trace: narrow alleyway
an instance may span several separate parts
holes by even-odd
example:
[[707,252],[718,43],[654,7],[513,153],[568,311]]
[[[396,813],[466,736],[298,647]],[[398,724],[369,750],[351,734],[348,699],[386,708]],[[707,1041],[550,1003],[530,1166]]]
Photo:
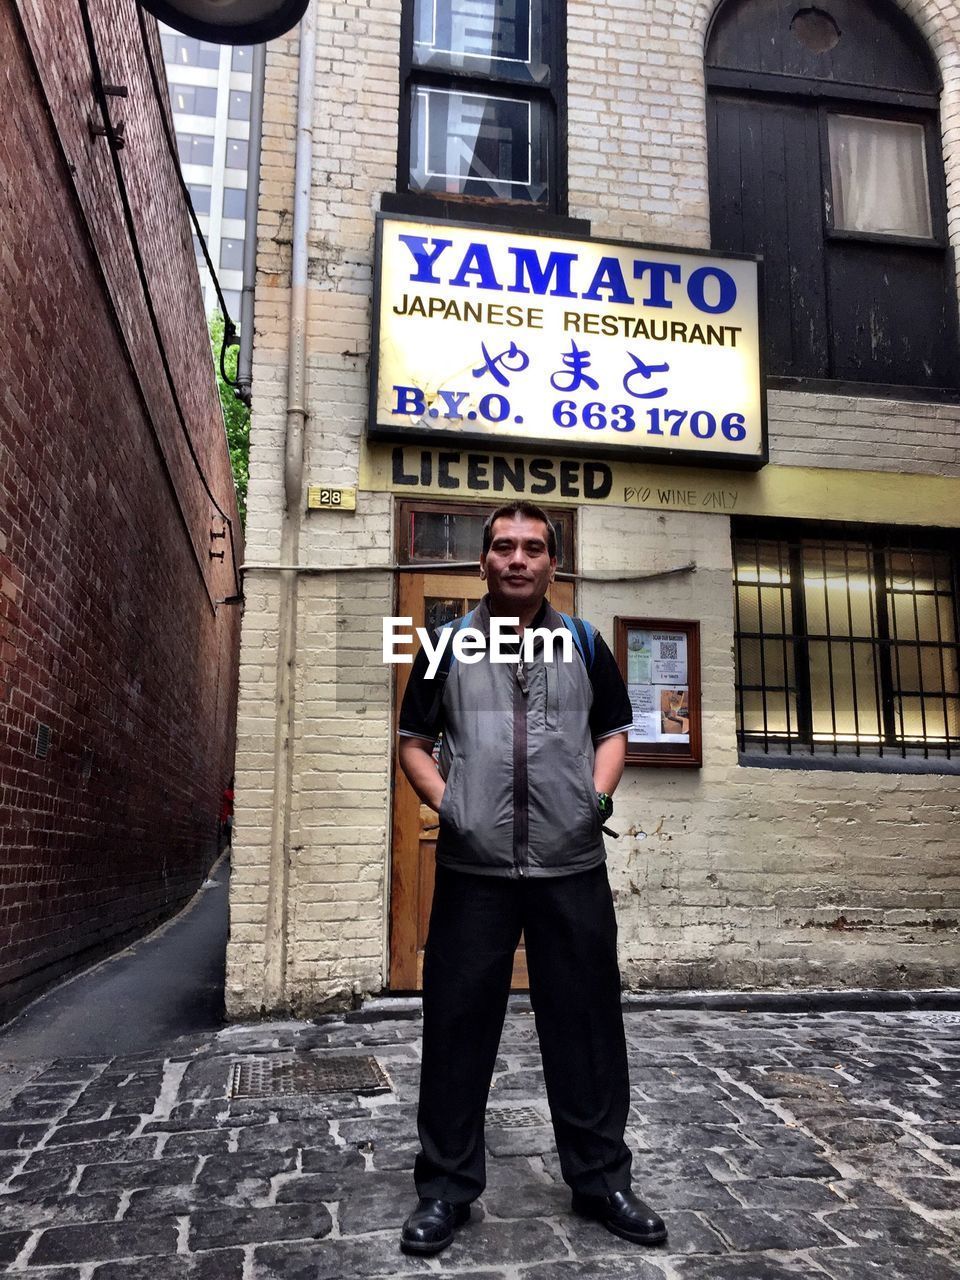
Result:
[[206,885],[180,914],[147,937],[41,996],[0,1030],[0,1098],[3,1090],[4,1064],[69,1057],[109,1058],[160,1048],[182,1034],[216,1030],[223,1022],[224,959],[228,925],[229,860],[221,858]]

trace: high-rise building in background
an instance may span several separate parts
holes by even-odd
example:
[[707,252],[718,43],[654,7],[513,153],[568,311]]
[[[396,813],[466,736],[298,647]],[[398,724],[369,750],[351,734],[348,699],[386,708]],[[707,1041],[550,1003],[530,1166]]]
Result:
[[[252,47],[221,45],[180,34],[161,24],[161,37],[182,170],[233,320],[239,319],[244,233],[244,221],[250,112]],[[216,294],[198,243],[195,247],[207,313],[217,306]]]

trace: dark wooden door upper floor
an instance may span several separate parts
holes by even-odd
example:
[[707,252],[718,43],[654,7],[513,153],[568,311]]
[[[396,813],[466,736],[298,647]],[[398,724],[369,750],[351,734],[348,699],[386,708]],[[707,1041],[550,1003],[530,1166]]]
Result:
[[939,121],[939,80],[936,66],[920,35],[891,0],[823,0],[822,7],[799,7],[795,0],[727,0],[716,15],[707,47],[712,241],[717,250],[763,255],[765,348],[768,374],[780,377],[948,389],[958,386],[956,281],[946,234],[946,204]]

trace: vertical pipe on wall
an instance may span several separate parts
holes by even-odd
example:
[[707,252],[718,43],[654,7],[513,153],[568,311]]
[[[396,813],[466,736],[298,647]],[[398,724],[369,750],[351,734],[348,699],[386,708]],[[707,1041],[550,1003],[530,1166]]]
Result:
[[[310,5],[301,23],[300,33],[294,200],[288,347],[288,378],[283,472],[284,502],[281,531],[280,564],[297,564],[302,502],[306,405],[307,246],[310,220],[316,33],[314,6]],[[290,831],[292,802],[297,640],[297,573],[283,570],[279,576],[277,695],[274,754],[275,763],[262,1006],[269,1011],[285,1007],[286,997]]]
[[245,196],[245,232],[243,262],[243,276],[240,315],[240,342],[237,378],[241,398],[249,405],[252,381],[254,298],[256,270],[257,231],[262,141],[263,111],[266,64],[266,48],[263,43],[253,47],[252,63],[250,128],[248,150],[247,185]]

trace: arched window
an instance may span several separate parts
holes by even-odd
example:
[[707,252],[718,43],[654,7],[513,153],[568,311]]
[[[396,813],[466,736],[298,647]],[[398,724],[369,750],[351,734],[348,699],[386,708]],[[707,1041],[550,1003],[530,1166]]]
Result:
[[725,0],[713,18],[706,49],[712,240],[714,249],[763,255],[765,342],[768,375],[781,378],[881,384],[919,388],[956,388],[958,381],[956,286],[948,250],[938,104],[940,83],[936,65],[921,35],[891,0],[821,0],[815,7],[798,0]]

